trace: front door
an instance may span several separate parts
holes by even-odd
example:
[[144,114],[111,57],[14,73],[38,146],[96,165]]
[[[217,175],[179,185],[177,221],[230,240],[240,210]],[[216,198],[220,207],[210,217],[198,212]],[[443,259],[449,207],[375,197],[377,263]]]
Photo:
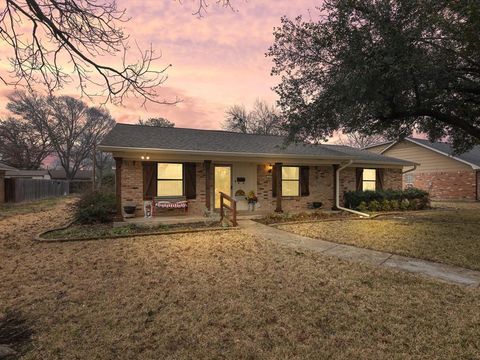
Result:
[[215,204],[215,208],[220,208],[220,192],[222,192],[230,196],[231,196],[231,166],[215,165],[214,170],[214,184]]

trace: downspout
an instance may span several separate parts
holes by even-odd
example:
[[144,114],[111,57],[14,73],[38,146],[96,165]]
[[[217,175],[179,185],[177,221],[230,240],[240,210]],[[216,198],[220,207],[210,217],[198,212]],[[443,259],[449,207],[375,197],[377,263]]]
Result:
[[336,198],[335,200],[336,204],[335,204],[337,209],[355,214],[364,217],[370,217],[370,215],[365,213],[364,213],[354,210],[346,208],[340,206],[340,180],[339,175],[340,177],[340,171],[349,166],[353,163],[353,160],[349,160],[349,162],[344,165],[339,167],[336,171],[336,185],[335,183],[336,189]]

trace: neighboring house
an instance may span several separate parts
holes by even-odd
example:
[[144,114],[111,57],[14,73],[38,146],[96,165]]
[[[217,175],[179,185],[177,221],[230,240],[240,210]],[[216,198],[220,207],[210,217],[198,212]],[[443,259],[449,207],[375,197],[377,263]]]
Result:
[[[75,181],[86,181],[90,182],[92,181],[93,171],[91,170],[78,170],[75,175],[73,179]],[[66,173],[64,169],[59,169],[55,170],[49,170],[49,173],[52,179],[57,180],[66,180]]]
[[[75,175],[73,179],[69,181],[69,189],[70,193],[81,193],[88,190],[92,188],[92,184],[93,170],[78,170]],[[66,180],[66,173],[63,168],[56,170],[49,170],[49,173],[52,179],[57,180]]]
[[5,202],[5,175],[7,171],[17,171],[17,169],[0,162],[0,204]]
[[375,153],[395,157],[420,164],[415,170],[404,174],[403,179],[404,188],[412,186],[429,191],[432,198],[441,199],[457,199],[480,200],[480,146],[476,146],[469,152],[459,155],[454,155],[450,144],[438,142],[432,143],[428,140],[415,138],[407,138],[401,141],[383,143],[369,147],[365,149]]
[[[143,215],[143,202],[156,197],[163,199],[185,199],[188,203],[188,214],[203,215],[206,210],[214,210],[219,207],[220,191],[237,198],[239,210],[248,208],[243,195],[253,191],[258,197],[258,208],[264,211],[291,211],[307,209],[308,202],[323,202],[323,208],[332,208],[335,204],[337,180],[339,184],[341,202],[345,191],[359,189],[402,188],[402,167],[414,165],[410,162],[338,145],[291,144],[284,146],[284,137],[247,134],[222,131],[154,127],[135,125],[117,124],[98,146],[100,150],[113,153],[116,163],[116,187],[119,211],[126,205],[135,204],[137,215]],[[334,170],[343,165],[348,165],[336,178]]]
[[5,178],[14,178],[35,179],[47,180],[51,179],[50,175],[48,171],[49,170],[8,170],[10,171],[6,171]]

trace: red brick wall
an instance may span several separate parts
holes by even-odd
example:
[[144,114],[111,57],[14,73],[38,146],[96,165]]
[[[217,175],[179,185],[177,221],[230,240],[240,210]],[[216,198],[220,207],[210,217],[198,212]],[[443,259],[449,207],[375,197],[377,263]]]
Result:
[[[282,197],[282,207],[284,211],[297,211],[307,209],[307,202],[319,201],[323,203],[323,209],[331,209],[334,204],[334,194],[333,165],[311,166],[309,173],[309,189],[310,195],[305,197]],[[122,185],[122,207],[128,203],[134,203],[137,207],[136,216],[143,216],[143,169],[141,161],[123,160],[121,177]],[[267,164],[257,166],[257,194],[259,201],[259,210],[275,211],[276,199],[272,197],[272,175],[268,171]],[[196,163],[197,176],[196,185],[196,199],[189,200],[189,215],[203,216],[205,212],[205,172],[203,163]],[[343,195],[345,191],[355,190],[355,168],[346,168],[340,172],[340,199],[343,206]],[[385,169],[384,178],[385,188],[401,188],[401,169]],[[213,207],[213,165],[211,171],[212,184],[211,193],[212,197],[211,202]]]
[[[122,208],[128,203],[134,203],[137,207],[136,216],[143,216],[143,167],[141,161],[127,160],[123,160],[122,165],[121,181],[122,191]],[[188,213],[191,215],[197,215],[202,216],[205,211],[205,177],[203,163],[196,163],[196,170],[197,175],[196,184],[196,199],[189,200],[189,208]],[[180,210],[174,210],[177,212]]]
[[474,200],[476,199],[477,186],[476,184],[478,175],[473,171],[452,171],[430,172],[415,172],[410,174],[413,175],[413,186],[428,191],[432,199],[449,199],[453,200],[457,199]]
[[480,170],[477,170],[476,173],[477,182],[476,186],[477,194],[476,200],[480,200]]
[[384,189],[391,189],[398,190],[402,189],[402,169],[399,169],[392,168],[388,169],[384,169]]
[[[309,173],[309,189],[310,195],[305,197],[282,197],[282,209],[285,211],[297,211],[307,209],[307,202],[319,201],[323,203],[322,209],[331,209],[334,204],[334,193],[333,170],[333,166],[311,166]],[[265,165],[257,165],[257,189],[260,207],[260,210],[274,211],[276,206],[276,199],[272,197],[272,177]],[[340,189],[341,201],[343,204],[343,193],[346,191],[355,190],[355,168],[347,168],[342,171],[340,175]],[[398,181],[401,183],[401,179]]]
[[129,160],[123,160],[121,170],[121,184],[122,192],[121,196],[122,208],[127,204],[135,204],[137,208],[136,215],[139,216],[143,216],[143,169],[141,161]]

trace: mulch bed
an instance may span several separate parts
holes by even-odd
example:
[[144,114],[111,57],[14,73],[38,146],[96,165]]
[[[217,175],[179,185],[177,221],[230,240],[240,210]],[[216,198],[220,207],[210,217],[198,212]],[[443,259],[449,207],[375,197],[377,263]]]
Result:
[[62,227],[48,230],[34,237],[35,240],[43,242],[56,242],[113,239],[142,236],[174,234],[181,233],[191,233],[207,231],[219,231],[235,229],[233,228],[225,227],[218,221],[213,222],[200,222],[183,224],[161,225],[152,227],[138,226],[132,224],[120,227],[113,227],[112,224],[95,224],[83,225],[72,222]]

